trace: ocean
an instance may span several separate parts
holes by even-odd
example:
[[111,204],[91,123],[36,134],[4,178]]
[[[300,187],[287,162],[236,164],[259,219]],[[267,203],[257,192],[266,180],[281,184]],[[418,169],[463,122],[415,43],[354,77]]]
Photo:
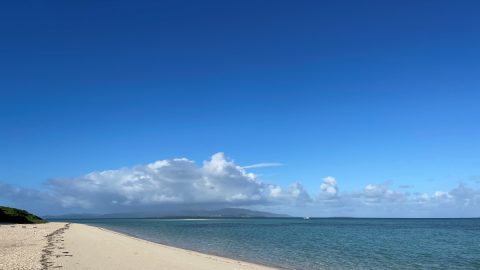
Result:
[[308,220],[293,218],[253,218],[247,219],[110,219],[71,220],[73,222],[94,225],[155,242],[191,250],[287,269],[305,270],[310,269],[480,269],[480,219],[371,219],[349,218],[312,218]]

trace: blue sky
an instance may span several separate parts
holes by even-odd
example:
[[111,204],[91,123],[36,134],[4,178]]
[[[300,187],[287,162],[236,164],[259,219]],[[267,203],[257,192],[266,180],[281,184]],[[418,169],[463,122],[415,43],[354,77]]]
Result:
[[[311,1],[115,1],[49,2],[29,1],[20,3],[6,3],[0,12],[0,182],[5,186],[29,189],[33,192],[51,192],[51,182],[60,179],[78,180],[90,172],[124,168],[183,157],[196,162],[199,167],[215,153],[225,152],[224,159],[239,167],[262,163],[280,163],[284,166],[244,169],[262,182],[285,187],[297,180],[314,199],[327,175],[336,178],[336,191],[350,195],[365,192],[367,186],[373,184],[406,194],[448,192],[458,186],[467,187],[475,194],[470,200],[480,203],[479,183],[480,167],[480,32],[479,3],[475,1]],[[19,204],[20,199],[3,193],[0,203]],[[286,211],[297,213],[294,207]]]

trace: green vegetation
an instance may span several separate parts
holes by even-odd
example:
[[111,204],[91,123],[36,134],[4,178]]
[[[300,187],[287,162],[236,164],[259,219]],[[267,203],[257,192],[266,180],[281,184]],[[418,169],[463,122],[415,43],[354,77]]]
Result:
[[13,208],[0,206],[0,223],[16,223],[25,224],[40,223],[44,223],[47,221],[45,221],[39,217],[32,214],[24,210]]

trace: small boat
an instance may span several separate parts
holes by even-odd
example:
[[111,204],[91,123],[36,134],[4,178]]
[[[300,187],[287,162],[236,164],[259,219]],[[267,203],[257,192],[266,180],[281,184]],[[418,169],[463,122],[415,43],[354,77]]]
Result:
[[308,217],[304,217],[304,220],[309,220],[311,218],[307,216]]

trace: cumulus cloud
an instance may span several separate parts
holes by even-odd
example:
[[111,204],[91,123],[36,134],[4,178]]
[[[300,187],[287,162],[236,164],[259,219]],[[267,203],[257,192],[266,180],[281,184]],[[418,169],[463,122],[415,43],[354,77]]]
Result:
[[[294,183],[291,187],[284,189],[278,185],[263,183],[255,174],[248,172],[242,167],[225,157],[224,153],[216,153],[210,159],[203,162],[202,166],[198,166],[194,161],[184,158],[156,161],[152,163],[135,167],[93,172],[73,179],[58,179],[50,180],[47,184],[45,195],[39,196],[50,200],[54,199],[61,207],[75,209],[101,209],[105,211],[138,207],[152,207],[160,205],[200,205],[241,206],[260,204],[300,203],[308,200],[308,195],[300,184]],[[36,194],[42,194],[39,190]]]
[[364,216],[375,217],[384,216],[409,217],[480,216],[480,191],[462,184],[448,191],[436,191],[432,193],[420,193],[411,191],[412,187],[400,186],[396,189],[388,183],[372,183],[365,185],[363,189],[356,191],[340,192],[339,183],[332,175],[320,179],[318,191],[311,196],[300,182],[294,182],[287,187],[261,181],[258,176],[246,169],[261,167],[265,165],[240,166],[221,153],[216,153],[209,159],[200,164],[186,158],[180,158],[156,161],[148,164],[114,170],[96,171],[72,179],[55,179],[48,181],[42,189],[31,189],[0,183],[0,203],[11,203],[15,206],[31,209],[38,209],[39,213],[80,212],[113,212],[148,211],[164,208],[172,209],[180,207],[215,208],[231,206],[279,210],[295,215],[324,216]]
[[274,185],[268,185],[269,194],[269,202],[276,204],[289,203],[292,205],[299,206],[303,206],[307,204],[313,202],[309,194],[304,188],[301,183],[297,182],[293,182],[287,189],[283,189],[282,187]]
[[335,178],[330,176],[326,176],[328,177],[323,178],[323,181],[320,186],[320,194],[319,198],[322,199],[326,199],[328,200],[337,198],[338,193],[338,189],[337,182]]
[[436,191],[432,193],[427,193],[411,192],[393,189],[387,184],[367,184],[361,192],[353,192],[342,196],[343,201],[347,204],[352,213],[356,213],[360,216],[385,217],[476,217],[480,216],[480,191],[465,186],[461,184],[449,191]]
[[319,216],[340,216],[363,217],[480,217],[480,190],[468,187],[463,183],[448,191],[437,191],[430,193],[424,193],[412,192],[401,187],[395,189],[388,183],[374,183],[365,185],[361,190],[340,193],[336,179],[332,177],[324,177],[320,185],[320,191],[317,199],[306,208],[302,209],[306,216],[312,213]]
[[368,204],[387,203],[400,202],[405,200],[405,194],[407,193],[391,190],[387,184],[369,184],[365,186],[365,187],[361,195],[364,203]]

